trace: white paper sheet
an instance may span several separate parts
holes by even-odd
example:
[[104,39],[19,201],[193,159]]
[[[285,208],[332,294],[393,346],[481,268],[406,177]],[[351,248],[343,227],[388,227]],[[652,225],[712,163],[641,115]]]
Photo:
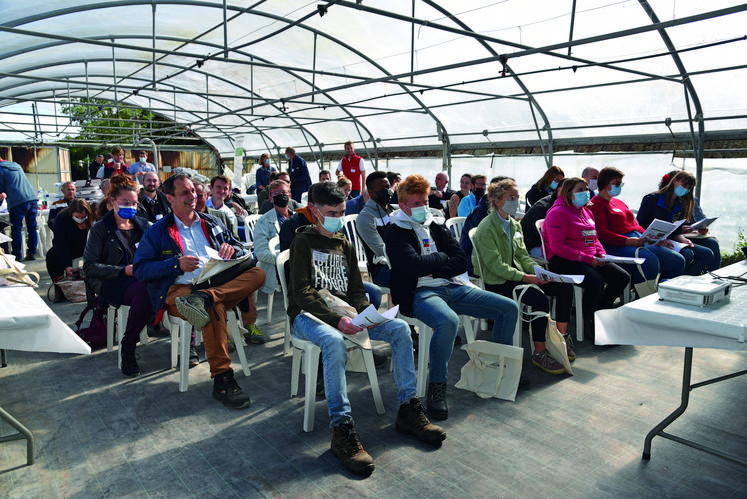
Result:
[[544,269],[544,268],[535,265],[534,269],[534,273],[538,278],[548,282],[556,282],[576,284],[580,284],[584,279],[584,275],[571,275],[557,274]]

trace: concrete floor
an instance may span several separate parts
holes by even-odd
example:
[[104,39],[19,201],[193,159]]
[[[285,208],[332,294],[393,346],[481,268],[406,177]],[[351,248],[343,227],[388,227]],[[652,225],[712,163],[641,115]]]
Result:
[[[475,394],[454,388],[468,355],[456,348],[450,363],[449,419],[442,424],[449,436],[439,450],[394,432],[396,414],[395,387],[388,365],[378,373],[387,414],[376,414],[365,374],[348,373],[350,400],[363,445],[376,461],[376,472],[366,480],[345,472],[328,448],[331,436],[324,400],[317,401],[315,431],[302,432],[303,396],[289,398],[291,357],[282,355],[283,319],[282,300],[276,298],[272,324],[264,324],[266,297],[260,300],[260,326],[272,341],[245,347],[252,375],[245,379],[233,355],[240,385],[253,397],[250,409],[229,411],[210,397],[212,384],[206,363],[191,370],[189,392],[178,393],[178,372],[170,368],[169,338],[157,338],[138,348],[142,376],[126,379],[116,369],[116,353],[97,352],[89,356],[8,352],[8,367],[0,370],[0,405],[29,427],[36,438],[35,465],[26,466],[24,441],[0,443],[0,497],[20,498],[157,497],[537,497],[611,498],[626,497],[696,497],[747,498],[747,468],[668,440],[654,438],[651,461],[641,461],[643,440],[648,430],[678,405],[683,351],[676,348],[623,346],[603,350],[585,342],[576,345],[575,377],[546,375],[524,359],[524,373],[533,381],[530,389],[520,391],[515,402],[478,398]],[[693,391],[689,411],[670,427],[670,431],[747,459],[745,378],[739,378]],[[693,382],[746,368],[744,354],[704,349],[695,351]],[[52,307],[70,326],[84,305],[64,303]],[[10,427],[0,422],[0,436],[11,433]],[[31,270],[43,271],[43,262],[34,262]]]

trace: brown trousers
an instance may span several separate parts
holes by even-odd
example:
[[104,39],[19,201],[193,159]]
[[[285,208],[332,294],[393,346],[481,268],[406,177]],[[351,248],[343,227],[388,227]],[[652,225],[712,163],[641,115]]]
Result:
[[[265,278],[265,273],[259,266],[248,270],[232,280],[220,286],[201,290],[212,297],[214,303],[207,309],[211,320],[202,330],[204,346],[212,377],[224,372],[231,370],[231,362],[227,348],[227,318],[226,311],[235,307],[239,302],[248,297],[252,310],[251,314],[256,319],[255,292],[263,285]],[[192,284],[174,284],[169,289],[164,303],[170,316],[184,318],[178,311],[175,304],[176,298],[191,294]],[[241,349],[241,343],[235,347]]]

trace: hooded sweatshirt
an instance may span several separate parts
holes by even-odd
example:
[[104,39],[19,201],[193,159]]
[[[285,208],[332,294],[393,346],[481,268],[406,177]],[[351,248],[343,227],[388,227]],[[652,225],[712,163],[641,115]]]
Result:
[[598,239],[593,214],[586,206],[579,208],[575,206],[567,206],[563,199],[559,197],[548,212],[544,222],[543,231],[546,235],[546,248],[548,261],[555,255],[570,261],[579,261],[591,265],[595,255],[605,255],[605,251]]
[[303,226],[298,229],[290,247],[290,274],[288,296],[288,315],[293,321],[300,312],[307,312],[336,329],[342,316],[332,311],[318,292],[325,289],[355,308],[359,313],[369,306],[357,264],[357,258],[353,247],[342,233],[337,233],[332,237],[327,237],[319,233],[316,226]]

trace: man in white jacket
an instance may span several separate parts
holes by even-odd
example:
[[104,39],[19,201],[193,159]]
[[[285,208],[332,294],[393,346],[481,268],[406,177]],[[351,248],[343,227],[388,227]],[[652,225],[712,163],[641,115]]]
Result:
[[[290,193],[290,185],[283,180],[275,180],[269,184],[269,199],[272,203],[273,209],[267,212],[260,217],[254,227],[254,249],[259,267],[265,271],[266,279],[261,291],[269,295],[274,294],[277,284],[277,279],[275,265],[276,257],[279,246],[269,247],[270,240],[279,235],[280,227],[294,213],[289,209]],[[251,332],[250,341],[257,343],[264,343],[264,336],[255,325]]]

